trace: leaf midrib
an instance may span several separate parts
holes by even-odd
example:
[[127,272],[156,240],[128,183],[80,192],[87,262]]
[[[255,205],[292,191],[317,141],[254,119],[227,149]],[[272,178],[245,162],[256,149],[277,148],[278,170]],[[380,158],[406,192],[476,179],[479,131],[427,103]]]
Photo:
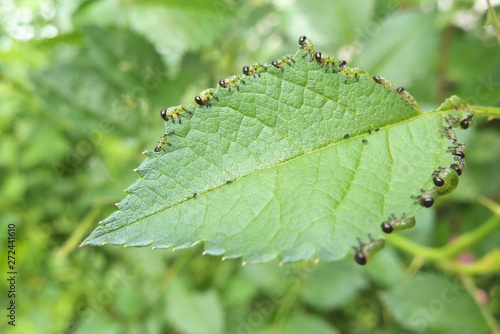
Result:
[[[302,158],[305,158],[310,155],[322,150],[325,150],[341,143],[345,143],[347,141],[358,139],[363,136],[366,136],[366,134],[360,134],[348,138],[348,139],[337,142],[330,143],[323,146],[294,157],[276,164],[271,167],[259,169],[247,174],[240,179],[258,174],[259,173],[278,167]],[[118,230],[127,227],[140,221],[144,219],[155,215],[160,212],[170,209],[185,202],[194,199],[191,197],[189,197],[184,200],[178,202],[174,204],[142,216],[135,219],[130,223],[126,225],[122,225],[109,231],[103,231],[101,236]],[[379,131],[406,123],[423,116],[428,113],[422,113],[412,117],[389,125],[384,127],[381,127]],[[215,187],[209,190],[199,194],[197,194],[197,198],[213,191],[217,190],[226,185],[224,184],[219,187]],[[434,112],[437,113],[443,113],[447,111],[445,111]],[[231,182],[233,183],[238,181],[238,179]],[[134,194],[129,194],[130,197]],[[123,212],[125,210],[119,210]]]

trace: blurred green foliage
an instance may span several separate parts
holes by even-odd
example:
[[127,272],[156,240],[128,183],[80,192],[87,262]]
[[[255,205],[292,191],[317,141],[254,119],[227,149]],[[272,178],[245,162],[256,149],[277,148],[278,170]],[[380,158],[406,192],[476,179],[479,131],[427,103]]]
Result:
[[[457,330],[456,316],[463,322],[462,333],[483,333],[494,331],[500,312],[499,272],[485,270],[468,273],[458,264],[474,262],[498,247],[500,231],[496,230],[465,254],[458,255],[455,267],[427,261],[388,245],[366,268],[357,267],[352,259],[336,263],[301,263],[280,267],[273,263],[241,267],[239,261],[200,256],[201,248],[177,252],[109,247],[76,248],[98,221],[115,210],[112,204],[124,197],[122,191],[137,178],[131,171],[142,162],[141,150],[153,148],[164,127],[158,110],[173,105],[191,103],[194,96],[220,79],[241,72],[242,66],[261,61],[269,61],[297,49],[297,37],[303,34],[314,40],[317,48],[406,87],[424,109],[437,106],[446,97],[456,93],[473,105],[500,106],[500,47],[492,29],[483,27],[487,17],[485,1],[385,1],[379,0],[347,1],[235,1],[153,1],[98,0],[92,1],[3,1],[0,6],[0,194],[0,249],[5,253],[7,223],[17,224],[17,327],[7,326],[3,301],[1,333],[302,333],[446,333]],[[498,120],[480,119],[460,140],[469,144],[468,165],[457,190],[417,217],[417,228],[401,234],[426,246],[438,247],[490,220],[492,213],[477,201],[481,195],[500,202],[500,135]],[[448,281],[458,285],[455,296],[448,293]],[[6,280],[0,282],[2,301],[6,293]],[[5,257],[0,263],[1,273],[7,273]]]

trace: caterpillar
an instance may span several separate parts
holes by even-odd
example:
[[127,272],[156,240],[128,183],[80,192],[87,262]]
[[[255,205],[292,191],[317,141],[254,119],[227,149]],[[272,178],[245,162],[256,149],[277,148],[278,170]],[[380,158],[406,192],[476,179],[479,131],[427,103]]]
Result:
[[304,51],[303,57],[307,56],[308,55],[309,55],[312,61],[313,58],[315,53],[315,49],[313,44],[307,37],[303,35],[304,36],[300,36],[298,41],[300,46]]
[[455,117],[451,115],[447,115],[449,116],[445,118],[445,120],[450,127],[456,127],[460,126],[463,129],[468,129],[473,123],[473,119],[474,115],[471,113],[461,119],[460,117]]
[[434,203],[434,199],[435,199],[437,195],[437,191],[433,189],[427,190],[421,189],[421,194],[417,196],[415,194],[410,197],[416,199],[415,203],[417,203],[426,208],[431,208]]
[[[341,70],[342,72],[345,76],[344,83],[346,84],[348,81],[350,77],[354,77],[358,82],[359,80],[359,75],[360,73],[364,73],[364,71],[360,71],[359,69],[355,68],[345,68],[342,66]],[[342,61],[339,63],[340,64]]]
[[279,60],[274,60],[272,61],[272,65],[277,68],[280,69],[285,70],[283,69],[286,64],[291,65],[290,63],[292,62],[295,63],[295,60],[294,60],[292,55],[287,55],[283,57],[278,59]]
[[172,122],[175,122],[175,118],[177,118],[179,123],[181,123],[181,119],[180,115],[184,112],[192,113],[191,112],[191,111],[187,109],[187,107],[180,105],[178,106],[172,107],[165,109],[160,110],[160,115],[164,121],[169,121],[171,118]]
[[435,188],[436,192],[440,195],[448,194],[454,190],[458,186],[459,178],[457,171],[450,167],[440,167],[439,169],[433,172],[433,182],[436,187]]
[[174,134],[173,130],[172,132],[164,133],[162,136],[156,147],[154,148],[154,152],[160,152],[164,150],[165,145],[167,145],[171,146],[171,144],[167,139],[167,137]]
[[381,224],[382,231],[385,233],[391,233],[394,231],[400,231],[408,229],[414,227],[416,222],[414,217],[410,217],[408,218],[404,212],[401,217],[402,218],[398,218],[393,214],[391,214],[388,218],[388,220],[382,223]]
[[473,123],[473,119],[474,115],[472,114],[470,114],[465,117],[465,118],[460,121],[460,126],[462,129],[466,129],[470,127]]
[[402,87],[398,87],[395,91],[404,101],[405,99],[406,104],[409,105],[413,107],[416,103],[416,102],[413,96]]
[[314,60],[319,63],[321,67],[325,67],[325,72],[327,72],[328,68],[332,68],[332,72],[338,72],[342,69],[347,65],[347,62],[343,61],[344,60],[339,61],[325,54],[320,52],[316,52],[314,55]]
[[211,98],[214,98],[218,100],[218,97],[214,95],[215,89],[211,88],[203,91],[197,96],[194,99],[197,104],[201,106],[205,106],[207,107],[211,106]]
[[258,63],[250,66],[244,66],[242,70],[243,74],[248,76],[252,75],[254,78],[256,74],[260,77],[261,76],[260,72],[263,71],[267,71],[267,67],[263,64],[262,63]]
[[392,83],[387,79],[379,76],[373,76],[373,79],[376,83],[381,84],[390,90],[394,91],[394,87]]
[[242,78],[237,75],[235,75],[225,79],[221,79],[218,84],[220,86],[229,90],[231,90],[231,86],[235,86],[239,91],[239,85],[241,81],[244,85],[246,83]]
[[455,145],[456,146],[449,146],[447,152],[451,152],[458,160],[461,159],[465,159],[465,152],[466,146],[465,144],[456,142]]
[[456,171],[459,176],[462,175],[464,168],[465,170],[466,164],[465,159],[461,159],[459,158],[457,163],[454,163],[450,165],[450,169],[451,168]]
[[457,142],[457,138],[456,135],[451,126],[444,126],[442,131],[441,129],[441,133],[442,132],[444,137],[455,143]]
[[379,251],[384,248],[385,244],[385,239],[374,239],[372,235],[368,233],[369,239],[369,243],[363,243],[359,237],[357,239],[359,243],[358,247],[353,246],[355,253],[354,258],[355,262],[361,265],[365,265],[368,261],[371,258]]

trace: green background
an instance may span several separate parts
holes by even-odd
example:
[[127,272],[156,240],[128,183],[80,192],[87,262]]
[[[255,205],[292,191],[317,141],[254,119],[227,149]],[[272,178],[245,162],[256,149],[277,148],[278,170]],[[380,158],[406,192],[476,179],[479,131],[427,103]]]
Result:
[[[113,247],[77,247],[102,219],[115,210],[114,204],[124,197],[123,190],[137,179],[132,170],[142,162],[141,150],[152,149],[165,129],[158,110],[177,104],[190,104],[200,91],[233,74],[240,74],[242,66],[261,61],[269,63],[284,54],[296,52],[298,36],[305,34],[314,41],[316,48],[376,75],[387,77],[397,86],[404,86],[425,110],[437,107],[446,97],[456,93],[473,105],[500,106],[500,46],[491,29],[484,29],[486,4],[481,1],[307,1],[303,0],[287,1],[74,1],[4,1],[0,6],[0,206],[1,332],[14,333],[334,333],[486,333],[491,330],[491,319],[500,314],[499,275],[488,271],[469,274],[439,264],[421,263],[414,257],[389,245],[365,267],[359,267],[350,259],[334,263],[301,263],[279,267],[276,262],[240,267],[240,261],[201,256],[202,247],[177,252]],[[467,166],[457,190],[417,216],[417,227],[403,235],[431,248],[445,245],[457,235],[470,231],[492,216],[478,201],[481,195],[500,202],[500,123],[478,118],[470,131],[460,133],[462,141],[468,143]],[[7,325],[7,225],[11,223],[16,224],[17,316],[15,329]],[[459,261],[473,261],[498,248],[499,230],[459,257]]]

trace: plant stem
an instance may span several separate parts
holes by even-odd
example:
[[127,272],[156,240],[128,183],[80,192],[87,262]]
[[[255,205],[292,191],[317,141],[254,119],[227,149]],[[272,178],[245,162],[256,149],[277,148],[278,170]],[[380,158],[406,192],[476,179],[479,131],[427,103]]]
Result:
[[488,20],[489,22],[493,27],[495,31],[498,42],[500,43],[500,23],[497,16],[495,11],[492,5],[490,0],[487,0],[488,6]]
[[491,234],[494,230],[500,226],[500,216],[495,214],[486,222],[471,232],[465,233],[460,236],[452,242],[440,248],[434,248],[420,245],[401,236],[397,235],[391,235],[386,239],[389,243],[416,256],[422,257],[425,259],[433,261],[440,261],[449,259],[454,257],[463,251],[469,248]]
[[500,108],[491,107],[477,106],[472,106],[471,109],[477,114],[475,115],[489,117],[500,118]]
[[56,250],[55,254],[57,258],[63,259],[67,257],[69,253],[76,249],[82,241],[89,230],[94,223],[95,225],[96,218],[102,208],[98,205],[93,207],[82,221],[60,248]]

